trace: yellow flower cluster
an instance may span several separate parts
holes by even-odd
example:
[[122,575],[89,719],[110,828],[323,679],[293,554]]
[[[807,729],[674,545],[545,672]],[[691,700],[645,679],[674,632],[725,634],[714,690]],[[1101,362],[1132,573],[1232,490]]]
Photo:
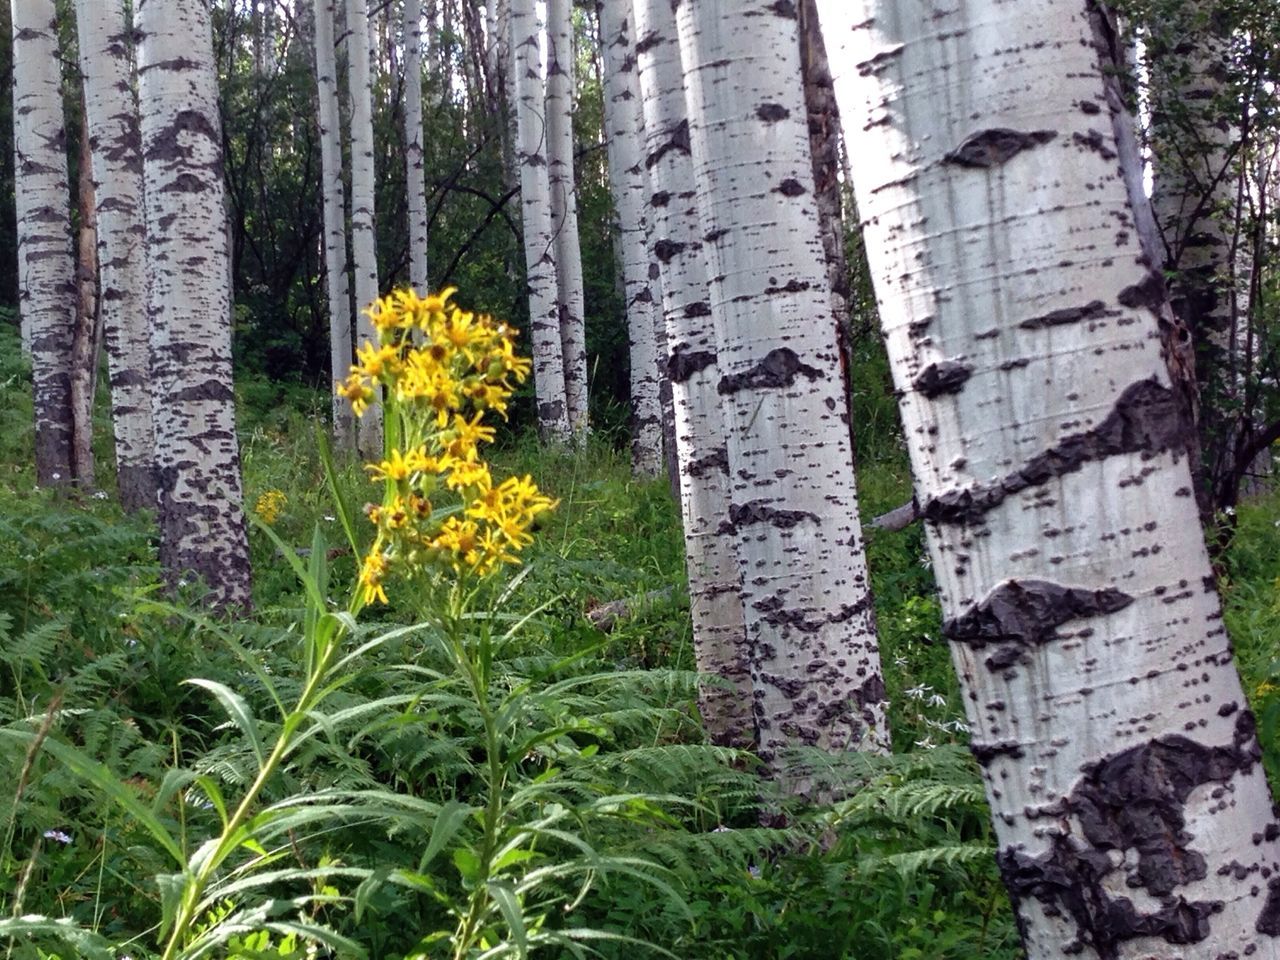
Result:
[[269,526],[274,524],[287,505],[288,501],[287,497],[281,490],[273,489],[263,492],[257,499],[253,509],[263,523]]
[[369,312],[380,341],[362,345],[348,379],[337,387],[359,417],[382,396],[389,417],[395,416],[402,444],[388,453],[386,459],[366,466],[373,480],[384,484],[384,501],[365,510],[378,533],[363,563],[360,578],[366,602],[387,601],[384,582],[395,569],[408,574],[432,568],[448,568],[458,575],[488,576],[504,563],[518,563],[518,552],[533,541],[529,531],[538,516],[556,505],[527,477],[495,482],[480,452],[480,445],[494,441],[495,431],[484,419],[490,412],[505,417],[514,386],[528,378],[531,362],[514,354],[514,330],[486,316],[463,311],[450,303],[453,289],[424,298],[406,289],[379,300]]

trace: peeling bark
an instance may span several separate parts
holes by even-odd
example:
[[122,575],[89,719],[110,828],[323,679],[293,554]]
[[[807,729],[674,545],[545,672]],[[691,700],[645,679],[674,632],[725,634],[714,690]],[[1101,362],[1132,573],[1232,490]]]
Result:
[[140,114],[145,198],[147,284],[146,307],[150,327],[160,532],[160,559],[171,587],[197,577],[209,587],[214,606],[243,609],[250,603],[250,574],[232,384],[230,259],[226,226],[221,128],[209,12],[205,3],[182,0],[139,0],[135,9],[139,35]]
[[799,28],[795,4],[751,2],[727,11],[715,4],[680,4],[675,12],[690,116],[688,132],[707,269],[721,393],[725,412],[731,507],[722,534],[733,539],[742,576],[761,755],[773,762],[787,746],[812,745],[831,750],[885,750],[889,742],[878,648],[859,520],[852,451],[837,329],[830,302],[801,77]]
[[[1093,3],[984,2],[943,9],[925,0],[819,0],[855,164],[855,188],[944,615],[994,818],[1000,863],[1030,960],[1077,956],[1099,960],[1274,958],[1280,955],[1267,881],[1280,867],[1280,838],[1199,525],[1187,452],[1190,421],[1163,327],[1171,313],[1153,261],[1142,243],[1143,202],[1126,159],[1133,128],[1104,63]],[[913,388],[925,370],[950,361],[969,369],[958,389],[936,392]]]

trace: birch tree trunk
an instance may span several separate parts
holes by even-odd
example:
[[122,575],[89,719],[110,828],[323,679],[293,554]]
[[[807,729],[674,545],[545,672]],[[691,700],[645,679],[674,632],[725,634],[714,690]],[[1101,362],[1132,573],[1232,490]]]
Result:
[[[344,180],[335,34],[336,0],[314,0],[316,75],[317,79],[326,279],[329,316],[331,378],[334,384],[345,380],[353,360],[351,288],[348,270]],[[334,442],[338,449],[348,451],[355,449],[355,426],[348,402],[332,391],[331,399]]]
[[[732,539],[721,532],[731,523],[729,464],[721,399],[717,391],[722,371],[717,362],[716,340],[710,317],[709,293],[696,205],[690,188],[693,174],[679,50],[673,15],[667,0],[635,0],[633,42],[642,102],[644,143],[643,164],[649,175],[645,214],[649,231],[653,270],[661,279],[661,305],[667,340],[666,368],[671,385],[683,525],[696,661],[700,673],[721,678],[728,685],[703,688],[700,707],[708,734],[715,742],[751,747],[756,740],[751,667],[744,616],[741,576]],[[617,44],[622,24],[608,33]]]
[[155,438],[152,414],[149,330],[145,309],[146,285],[142,155],[138,110],[134,92],[128,20],[123,0],[77,0],[76,13],[93,177],[97,195],[97,231],[101,320],[108,366],[119,496],[126,511],[156,508]]
[[558,311],[569,422],[573,433],[580,438],[589,428],[588,405],[588,379],[584,321],[585,301],[577,211],[573,132],[574,60],[571,0],[546,0],[548,45],[545,108],[546,112],[548,173],[551,197],[552,230],[555,239]]
[[1239,125],[1247,121],[1233,112],[1226,80],[1231,34],[1217,5],[1198,0],[1187,0],[1171,19],[1167,9],[1152,17],[1145,34],[1151,108],[1153,175],[1152,205],[1164,246],[1165,268],[1172,273],[1171,299],[1174,310],[1192,332],[1200,396],[1200,435],[1205,488],[1210,508],[1217,507],[1223,481],[1232,475],[1234,449],[1247,413],[1240,410],[1243,381],[1251,371],[1242,363],[1248,334],[1247,311],[1233,311],[1235,225],[1243,172]]
[[643,149],[643,124],[630,5],[602,0],[597,4],[604,61],[604,106],[609,178],[615,213],[614,235],[620,249],[630,351],[630,387],[632,411],[632,471],[638,476],[652,478],[660,474],[663,464],[662,414],[656,333],[661,320],[649,275],[645,206],[647,186]]
[[78,206],[78,233],[76,245],[76,309],[70,367],[70,389],[73,431],[72,469],[77,483],[86,488],[96,486],[96,465],[92,446],[94,399],[94,369],[97,363],[98,279],[96,196],[92,171],[91,142],[85,93],[81,87],[81,130],[77,194]]
[[[375,186],[374,141],[372,121],[373,90],[370,41],[370,20],[366,0],[347,0],[347,35],[346,44],[349,69],[348,83],[351,106],[350,134],[351,180],[351,231],[353,255],[357,345],[376,341],[376,333],[367,311],[371,309],[379,294],[375,216]],[[382,454],[382,421],[380,404],[371,405],[358,422],[358,448],[365,457]]]
[[425,181],[425,164],[422,92],[422,51],[421,0],[405,0],[403,14],[403,34],[405,49],[405,127],[410,258],[410,285],[424,296],[428,290],[428,214]]
[[1266,958],[1280,957],[1280,888],[1265,882],[1280,866],[1279,832],[1202,537],[1184,445],[1190,425],[1172,386],[1158,324],[1170,318],[1162,279],[1138,235],[1142,186],[1120,167],[1132,126],[1116,88],[1101,12],[1092,2],[976,2],[943,10],[928,0],[819,0],[854,163],[855,184],[945,621],[995,822],[1000,865],[1031,960],[1076,956],[1100,960]]
[[718,385],[725,411],[730,491],[729,521],[723,533],[737,543],[752,664],[756,720],[762,756],[768,759],[787,746],[814,745],[830,750],[886,750],[888,746],[885,694],[857,505],[848,404],[820,234],[800,66],[798,26],[794,5],[752,0],[729,9],[722,3],[680,4],[676,16],[689,108],[689,134],[717,345]]
[[15,196],[17,210],[19,310],[23,344],[32,361],[35,420],[35,453],[37,481],[42,487],[69,484],[75,479],[72,458],[74,431],[71,397],[71,364],[75,319],[76,290],[70,219],[68,170],[57,30],[53,0],[12,0]]
[[517,150],[520,173],[523,228],[538,425],[545,438],[567,441],[571,436],[557,298],[556,245],[552,228],[550,191],[546,153],[545,88],[539,43],[540,31],[534,0],[509,0],[512,65],[518,130]]
[[193,575],[205,581],[217,606],[239,608],[250,603],[250,574],[232,383],[230,271],[223,174],[222,139],[209,10],[205,0],[140,0],[134,5],[139,41],[140,109],[147,255],[146,310],[151,332],[161,562],[172,586]]
[[844,354],[848,351],[851,329],[849,268],[844,249],[844,227],[841,186],[839,175],[841,164],[841,125],[828,58],[814,0],[799,0],[801,60],[815,189],[821,227],[821,235],[834,314]]

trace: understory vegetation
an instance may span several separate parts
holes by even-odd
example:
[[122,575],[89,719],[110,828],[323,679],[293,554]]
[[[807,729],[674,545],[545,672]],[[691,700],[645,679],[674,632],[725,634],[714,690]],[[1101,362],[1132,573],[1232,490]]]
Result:
[[[175,865],[225,828],[233,806],[264,768],[263,747],[295,736],[252,811],[255,839],[230,852],[195,906],[193,946],[179,956],[428,958],[519,956],[540,946],[546,956],[725,958],[1013,958],[1021,955],[1012,914],[995,868],[989,824],[918,528],[868,536],[896,754],[890,759],[801,755],[814,801],[777,796],[749,754],[708,745],[698,723],[678,511],[664,482],[638,483],[607,434],[575,453],[543,451],[530,435],[500,437],[494,470],[533,477],[560,505],[543,518],[523,568],[484,599],[483,613],[447,622],[402,593],[341,630],[336,668],[324,674],[323,700],[306,701],[323,592],[338,604],[358,573],[342,510],[377,496],[358,463],[339,464],[330,483],[315,435],[329,399],[313,392],[242,378],[240,419],[255,576],[254,613],[234,620],[211,618],[198,601],[163,594],[149,519],[123,516],[109,494],[56,494],[34,487],[28,374],[7,323],[0,327],[0,763],[15,774],[0,788],[0,928],[14,934],[6,958],[159,957],[175,914]],[[1275,499],[1243,505],[1221,571],[1230,624],[1273,778],[1280,772],[1280,567]],[[862,341],[854,388],[864,517],[887,511],[909,498],[909,479],[879,345]],[[644,599],[605,633],[586,616],[598,605],[624,598]],[[103,422],[98,453],[108,491],[109,448]],[[312,703],[294,720],[290,704]]]

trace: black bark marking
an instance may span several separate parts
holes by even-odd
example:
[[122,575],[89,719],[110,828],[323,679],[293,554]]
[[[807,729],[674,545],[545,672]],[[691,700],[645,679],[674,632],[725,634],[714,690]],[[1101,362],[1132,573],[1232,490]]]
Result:
[[1018,324],[1021,328],[1033,330],[1068,324],[1107,316],[1116,315],[1116,311],[1110,311],[1102,301],[1096,300],[1082,306],[1061,309],[1039,316],[1030,318]]
[[1114,613],[1130,605],[1134,597],[1115,589],[1093,590],[1069,587],[1047,581],[1029,579],[1005,581],[968,611],[943,623],[943,632],[950,640],[980,650],[990,646],[995,648],[985,662],[992,671],[1004,670],[1021,661],[1030,649],[1044,645],[1056,638],[1058,627],[1072,620]]
[[[1185,804],[1195,788],[1211,783],[1226,783],[1239,772],[1248,772],[1261,759],[1252,714],[1241,712],[1230,745],[1209,746],[1179,735],[1164,736],[1083,767],[1083,776],[1063,804],[1080,825],[1080,836],[1065,833],[1054,838],[1049,853],[1036,857],[1008,847],[997,855],[1002,876],[1015,902],[1033,896],[1050,914],[1068,914],[1076,924],[1077,942],[1064,947],[1067,954],[1090,946],[1102,960],[1116,960],[1122,942],[1141,937],[1159,937],[1171,944],[1200,943],[1210,935],[1209,917],[1223,909],[1219,901],[1189,901],[1173,892],[1177,887],[1206,878],[1207,866],[1204,857],[1189,846],[1195,838],[1186,832]],[[1127,886],[1145,889],[1161,906],[1151,913],[1141,913],[1130,899],[1110,894],[1117,884],[1104,882],[1114,870],[1128,868]],[[1276,915],[1270,894],[1258,921],[1258,932],[1268,934]],[[1107,852],[1133,850],[1137,853],[1137,866],[1116,867]]]
[[716,354],[711,351],[698,351],[690,350],[686,345],[680,344],[673,349],[667,363],[667,374],[672,383],[683,383],[699,372],[716,364],[717,360]]
[[687,469],[689,475],[695,477],[701,477],[713,472],[718,472],[727,476],[729,472],[727,449],[722,447],[707,455],[690,463]]
[[788,178],[781,183],[774,191],[777,192],[789,198],[793,198],[803,195],[807,192],[806,188],[795,178]]
[[973,373],[973,367],[954,361],[943,361],[929,365],[913,381],[914,389],[931,400],[945,394],[954,394],[960,392]]
[[641,55],[665,42],[665,40],[660,34],[655,31],[650,31],[647,35],[636,42],[635,51],[637,55]]
[[1261,912],[1256,923],[1255,928],[1258,933],[1273,937],[1280,936],[1280,877],[1273,877],[1268,883],[1268,893]]
[[687,244],[666,239],[660,239],[654,245],[654,254],[663,264],[669,264],[673,258],[681,253],[687,248]]
[[774,103],[763,103],[757,110],[757,117],[766,123],[775,123],[788,118],[791,116],[790,110],[780,104]]
[[1123,288],[1116,298],[1121,305],[1132,308],[1145,308],[1154,312],[1159,312],[1167,298],[1164,276],[1154,271],[1149,271],[1139,283]]
[[695,318],[708,317],[712,315],[712,311],[710,305],[704,301],[699,301],[686,305],[684,313],[687,318]]
[[987,743],[970,741],[970,750],[978,764],[985,767],[991,764],[997,757],[1008,756],[1016,759],[1024,757],[1024,750],[1022,745],[1015,741],[1002,741]]
[[770,506],[763,501],[752,501],[747,503],[730,505],[728,522],[731,530],[736,530],[744,526],[764,523],[782,529],[791,529],[805,521],[819,522],[819,518],[810,512],[804,511],[778,509]]
[[776,0],[767,9],[780,17],[793,20],[798,19],[797,7],[793,0]]
[[744,372],[723,377],[718,385],[718,392],[722,395],[730,395],[745,389],[762,389],[787,388],[794,384],[798,375],[802,375],[812,381],[823,378],[822,370],[804,364],[793,350],[783,347],[771,351],[758,364]]
[[677,151],[687,156],[691,155],[691,144],[688,119],[681,121],[671,132],[666,142],[661,145],[652,153],[647,156],[645,162],[646,169],[651,169],[657,164],[671,151]]
[[971,136],[964,141],[953,151],[944,156],[943,163],[972,168],[989,168],[1002,165],[1021,152],[1052,141],[1057,135],[1056,131],[1044,130],[1025,132],[1004,128],[995,128],[982,131]]
[[1153,378],[1135,383],[1122,393],[1111,413],[1096,428],[1066,437],[1053,447],[1031,459],[1017,471],[998,481],[949,491],[929,500],[921,511],[925,519],[939,524],[975,524],[1010,496],[1080,470],[1084,464],[1118,455],[1135,453],[1156,454],[1170,450],[1181,451],[1185,449],[1189,428],[1180,403],[1172,392]]
[[[830,624],[843,623],[866,611],[869,604],[865,598],[855,604],[843,606],[835,613],[815,619],[808,618],[805,607],[788,607],[785,596],[775,595],[754,602],[751,606],[761,614],[764,622],[777,627],[792,627],[802,633],[811,634],[818,633]],[[824,661],[814,660],[809,663],[806,669],[809,674],[817,673],[829,665]],[[881,679],[879,699],[883,699],[883,683]],[[813,514],[803,514],[805,518]],[[860,700],[860,705],[868,702]]]
[[1099,131],[1090,128],[1086,135],[1078,132],[1073,134],[1073,141],[1083,147],[1097,153],[1105,160],[1115,159],[1118,155],[1115,151],[1106,146],[1103,134]]

